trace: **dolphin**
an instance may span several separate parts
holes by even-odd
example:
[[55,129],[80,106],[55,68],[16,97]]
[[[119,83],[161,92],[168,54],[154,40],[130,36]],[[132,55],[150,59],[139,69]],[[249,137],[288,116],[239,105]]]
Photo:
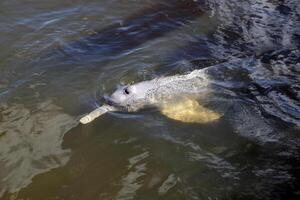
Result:
[[218,119],[221,115],[200,105],[196,99],[200,95],[205,95],[209,94],[209,86],[211,82],[206,73],[206,69],[202,69],[198,70],[195,70],[187,74],[162,77],[153,79],[153,80],[144,81],[134,84],[120,87],[109,96],[104,96],[104,100],[106,104],[98,108],[89,114],[80,119],[81,124],[85,124],[90,122],[101,115],[107,112],[121,111],[130,112],[135,112],[144,108],[151,107],[156,107],[166,116],[172,119],[187,122],[209,122]]

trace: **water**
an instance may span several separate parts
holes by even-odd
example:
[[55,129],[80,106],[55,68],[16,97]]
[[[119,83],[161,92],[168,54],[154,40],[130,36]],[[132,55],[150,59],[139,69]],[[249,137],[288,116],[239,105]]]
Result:
[[[106,1],[22,1],[3,0],[0,4],[0,144],[0,199],[178,199],[298,199],[300,195],[299,159],[300,95],[300,34],[300,7],[297,0],[284,1],[239,1],[235,0],[181,1]],[[155,110],[146,110],[134,113],[116,113],[108,114],[85,126],[78,124],[79,117],[101,104],[101,96],[111,93],[118,85],[151,79],[155,77],[183,73],[207,67],[209,77],[217,84],[211,88],[213,95],[200,99],[203,105],[223,113],[223,117],[216,122],[204,124],[189,124],[168,119]]]

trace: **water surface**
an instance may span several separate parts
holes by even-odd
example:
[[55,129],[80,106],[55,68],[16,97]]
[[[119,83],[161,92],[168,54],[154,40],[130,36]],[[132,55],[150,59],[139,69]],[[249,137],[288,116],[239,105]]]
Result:
[[[46,1],[28,0],[24,1],[2,0],[0,6],[0,199],[169,199],[298,199],[300,195],[299,159],[300,103],[300,7],[297,0],[281,1],[257,1],[249,0],[241,2],[236,0],[178,1],[143,1],[139,0],[121,1],[92,1]],[[178,122],[167,118],[155,110],[145,110],[135,113],[110,113],[85,126],[78,123],[79,117],[102,104],[101,97],[112,92],[119,84],[128,84],[161,76],[180,74],[203,68],[207,69],[209,78],[214,82],[208,89],[212,93],[199,99],[200,104],[223,114],[222,118],[215,122],[203,124]]]

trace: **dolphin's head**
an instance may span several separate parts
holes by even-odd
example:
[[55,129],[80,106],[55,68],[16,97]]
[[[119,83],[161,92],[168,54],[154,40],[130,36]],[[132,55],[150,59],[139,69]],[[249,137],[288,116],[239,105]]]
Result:
[[153,90],[153,83],[150,81],[146,81],[135,84],[126,86],[119,87],[115,92],[113,92],[111,96],[105,96],[104,99],[106,103],[119,109],[120,110],[131,112],[136,111],[147,106],[151,104],[151,99],[149,96]]

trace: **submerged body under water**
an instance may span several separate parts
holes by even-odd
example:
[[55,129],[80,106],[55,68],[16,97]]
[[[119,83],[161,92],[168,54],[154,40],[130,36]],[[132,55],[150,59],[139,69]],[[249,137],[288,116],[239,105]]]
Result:
[[[182,1],[177,0],[155,1],[75,1],[71,2],[51,1],[30,1],[23,3],[5,0],[0,3],[0,193],[0,199],[136,199],[300,199],[300,193],[300,6],[297,0],[273,1],[232,0]],[[101,97],[114,91],[117,86],[177,74],[186,74],[194,69],[205,69],[211,84],[207,89],[211,95],[200,95],[197,103],[223,115],[217,120],[207,123],[186,123],[171,119],[152,109],[147,109],[132,113],[120,112],[107,114],[85,126],[79,124],[80,117],[103,103]]]

